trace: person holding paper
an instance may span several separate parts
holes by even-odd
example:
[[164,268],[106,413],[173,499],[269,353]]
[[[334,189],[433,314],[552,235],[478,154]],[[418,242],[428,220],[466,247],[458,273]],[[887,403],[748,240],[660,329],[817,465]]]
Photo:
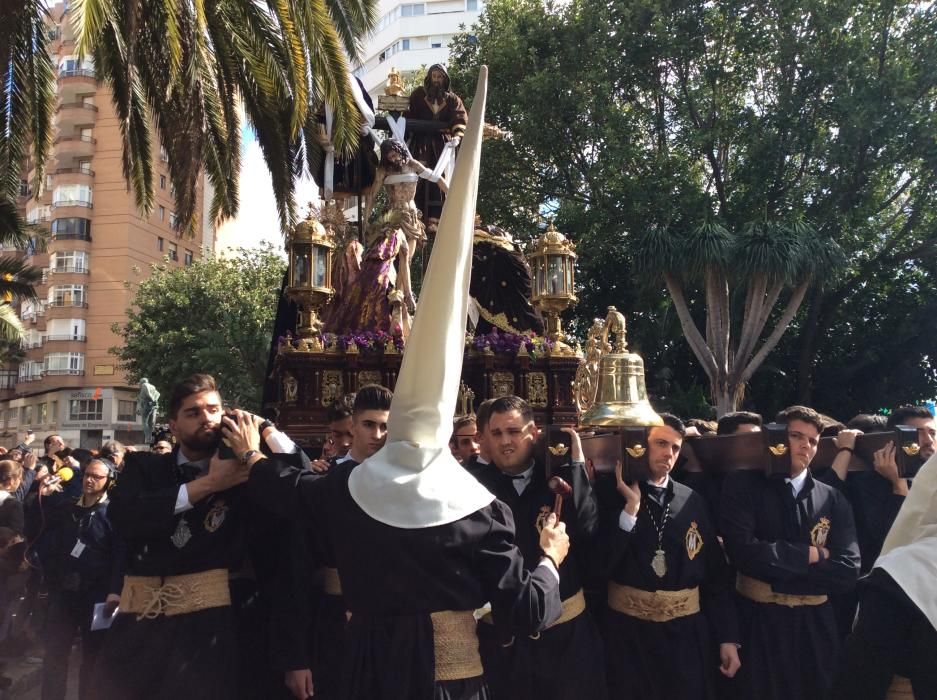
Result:
[[117,608],[123,578],[124,552],[123,544],[115,534],[108,516],[108,488],[117,472],[112,462],[102,458],[94,458],[87,464],[82,474],[82,495],[76,500],[64,500],[46,512],[46,523],[36,547],[45,580],[49,590],[49,605],[45,633],[45,652],[42,682],[42,700],[63,700],[66,696],[68,665],[72,644],[77,631],[81,639],[81,663],[79,675],[79,699],[94,698],[93,668],[103,641],[104,632],[91,630],[93,613],[96,604],[104,603],[104,616],[110,617]]

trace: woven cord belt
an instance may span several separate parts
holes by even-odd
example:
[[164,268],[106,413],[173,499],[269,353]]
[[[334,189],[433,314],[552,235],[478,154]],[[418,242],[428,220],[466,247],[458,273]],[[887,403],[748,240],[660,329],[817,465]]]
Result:
[[440,611],[431,613],[434,637],[435,681],[447,681],[478,677],[483,674],[476,630],[476,621],[472,611]]
[[743,596],[758,603],[773,604],[789,607],[815,606],[825,604],[829,598],[825,595],[801,595],[778,593],[773,591],[769,583],[738,573],[736,580],[736,590]]
[[[561,601],[561,613],[558,619],[543,629],[549,629],[558,625],[571,621],[584,612],[586,608],[584,595],[581,589],[573,595]],[[490,612],[484,615],[481,619],[485,623],[494,625],[494,621]],[[531,635],[531,639],[538,639],[541,632]]]
[[342,589],[338,569],[330,567],[323,567],[323,592],[329,595],[342,597]]
[[192,574],[162,577],[125,576],[119,606],[121,613],[136,613],[138,620],[155,618],[164,615],[168,617],[216,607],[225,607],[231,604],[227,569],[215,569]]
[[610,581],[608,585],[608,604],[613,610],[646,621],[665,622],[695,614],[700,612],[699,595],[698,588],[685,589],[672,591],[668,590],[649,591],[619,584]]

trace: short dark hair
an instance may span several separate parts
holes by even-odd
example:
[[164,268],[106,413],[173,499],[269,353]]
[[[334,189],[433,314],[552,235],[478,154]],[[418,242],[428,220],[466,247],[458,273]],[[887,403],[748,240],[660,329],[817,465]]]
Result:
[[450,443],[455,444],[457,440],[457,434],[460,429],[470,425],[474,425],[477,432],[477,423],[475,415],[469,415],[460,417],[454,420],[452,434],[450,438]]
[[105,458],[110,460],[111,457],[116,454],[124,455],[126,452],[126,448],[124,444],[116,440],[111,440],[106,442],[101,446],[100,455]]
[[761,428],[763,425],[763,420],[761,415],[753,412],[745,411],[738,411],[725,414],[718,420],[717,435],[724,435],[734,434],[739,426],[751,424]]
[[846,425],[839,421],[825,414],[820,414],[821,420],[823,424],[823,428],[821,431],[821,437],[835,437],[842,430],[846,429]]
[[20,463],[13,460],[2,460],[0,463],[0,484],[8,484],[18,478],[22,477],[23,473],[23,467]]
[[858,414],[852,418],[846,424],[848,429],[859,430],[865,433],[885,432],[888,428],[887,423],[887,419],[884,415],[864,414]]
[[824,422],[820,414],[812,408],[798,405],[794,405],[784,409],[778,415],[778,422],[787,424],[792,420],[800,420],[808,423],[812,425],[817,429],[818,433],[822,433],[825,427]]
[[495,399],[490,405],[488,418],[486,422],[490,422],[491,415],[506,413],[515,410],[519,411],[523,420],[527,423],[534,420],[534,413],[532,407],[523,399],[517,396],[511,395]]
[[218,392],[217,384],[213,376],[208,374],[198,373],[190,376],[175,385],[172,391],[168,409],[170,418],[175,419],[182,404],[189,396],[209,391]]
[[51,444],[55,438],[64,441],[58,433],[54,433],[47,436],[44,440],[44,447],[47,452]]
[[353,406],[353,415],[369,410],[386,411],[390,410],[393,394],[388,388],[375,384],[372,384],[361,387],[355,396]]
[[717,423],[714,421],[698,418],[690,418],[685,421],[685,427],[695,427],[701,435],[709,434],[713,434],[717,432]]
[[908,419],[915,418],[933,419],[934,416],[930,413],[929,409],[923,406],[914,406],[906,405],[898,408],[892,411],[887,420],[887,427],[892,428],[898,425],[904,425]]
[[492,404],[497,400],[495,399],[486,399],[480,403],[476,412],[475,417],[477,430],[480,432],[486,429],[490,417]]
[[354,408],[355,394],[347,394],[332,402],[327,409],[326,418],[327,423],[332,423],[342,421],[352,416]]
[[[76,448],[71,450],[69,456],[73,457],[78,463],[79,469],[83,469],[92,460],[98,456],[90,450],[83,448]],[[101,455],[106,459],[108,455]]]
[[682,439],[686,437],[686,429],[682,420],[673,414],[667,413],[659,413],[665,427],[669,427],[679,433]]

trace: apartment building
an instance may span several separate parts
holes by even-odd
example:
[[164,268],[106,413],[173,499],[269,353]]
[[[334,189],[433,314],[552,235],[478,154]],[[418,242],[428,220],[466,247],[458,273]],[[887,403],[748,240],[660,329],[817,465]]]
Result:
[[446,64],[449,56],[449,43],[456,34],[470,29],[484,8],[484,0],[440,0],[402,3],[397,0],[380,0],[379,12],[381,16],[375,29],[365,42],[364,63],[354,71],[376,103],[378,95],[382,94],[391,67],[395,67],[403,74],[411,73],[436,63]]
[[[40,443],[47,434],[60,433],[71,447],[98,447],[103,440],[116,439],[129,444],[142,443],[142,425],[136,411],[137,387],[130,385],[108,349],[121,342],[110,326],[124,322],[135,284],[146,277],[152,263],[168,258],[173,265],[190,265],[204,248],[214,249],[213,230],[207,218],[195,240],[179,238],[172,229],[174,203],[165,153],[158,145],[154,147],[156,202],[152,215],[143,219],[127,187],[121,171],[121,135],[108,88],[98,84],[93,62],[77,58],[66,3],[53,6],[49,24],[50,50],[56,59],[58,104],[55,113],[54,145],[48,162],[44,194],[36,200],[28,188],[34,174],[27,163],[20,200],[26,220],[52,230],[47,252],[26,251],[28,262],[44,270],[38,303],[21,302],[19,312],[27,331],[23,362],[0,370],[0,445],[13,446],[31,429]],[[17,254],[5,249],[3,255]]]

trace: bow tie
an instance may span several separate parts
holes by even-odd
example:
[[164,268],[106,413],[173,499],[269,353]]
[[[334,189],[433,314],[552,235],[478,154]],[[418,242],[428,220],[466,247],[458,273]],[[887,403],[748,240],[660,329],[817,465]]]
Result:
[[200,476],[202,470],[201,466],[195,463],[184,463],[176,466],[177,474],[182,482],[187,483],[194,480]]

